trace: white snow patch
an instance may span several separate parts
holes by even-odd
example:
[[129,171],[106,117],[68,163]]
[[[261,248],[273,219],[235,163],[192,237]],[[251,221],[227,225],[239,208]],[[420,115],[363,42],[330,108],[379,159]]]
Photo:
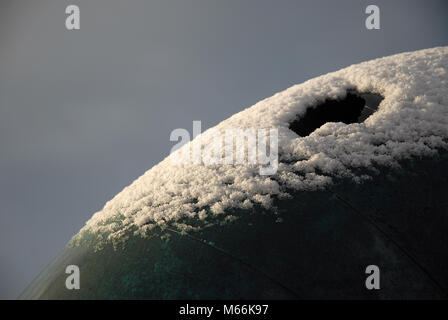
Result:
[[[279,149],[280,161],[277,173],[271,177],[258,175],[258,168],[251,165],[219,165],[214,166],[173,164],[168,157],[137,179],[108,202],[101,211],[94,214],[73,240],[80,239],[84,233],[89,232],[111,240],[121,237],[126,231],[135,227],[139,230],[150,230],[152,226],[177,221],[186,217],[196,217],[199,222],[211,216],[225,215],[226,210],[237,208],[251,209],[255,204],[269,209],[274,197],[288,197],[288,189],[301,190],[316,190],[331,184],[334,177],[348,177],[358,181],[369,177],[364,174],[358,177],[352,169],[385,165],[394,166],[398,160],[415,156],[433,155],[439,148],[447,148],[448,126],[448,46],[401,54],[362,63],[299,84],[262,101],[220,123],[212,130],[277,128],[279,133]],[[348,89],[381,94],[384,98],[377,111],[364,122],[346,125],[342,123],[327,123],[306,137],[299,137],[287,127],[297,116],[305,114],[306,108],[329,99],[344,98]]]

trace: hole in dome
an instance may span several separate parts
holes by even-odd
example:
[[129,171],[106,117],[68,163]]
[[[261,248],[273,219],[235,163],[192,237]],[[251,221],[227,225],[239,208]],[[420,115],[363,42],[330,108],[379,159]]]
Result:
[[323,103],[319,104],[314,107],[311,106],[307,108],[306,113],[302,116],[297,118],[290,124],[289,128],[301,137],[307,136],[323,125],[328,122],[342,122],[346,124],[357,123],[362,123],[377,110],[379,105],[384,98],[383,96],[375,93],[360,93],[355,90],[348,90],[345,98],[341,99],[326,99]]

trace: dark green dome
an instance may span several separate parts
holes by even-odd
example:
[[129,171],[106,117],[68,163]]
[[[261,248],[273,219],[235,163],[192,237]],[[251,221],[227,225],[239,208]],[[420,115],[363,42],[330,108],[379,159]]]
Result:
[[[267,98],[220,123],[184,145],[125,188],[92,217],[59,256],[29,287],[21,297],[35,299],[265,299],[332,298],[447,298],[448,286],[448,152],[447,81],[448,47],[438,47],[369,61],[318,77]],[[80,270],[80,290],[68,290],[65,286],[67,265],[77,265]],[[366,285],[366,268],[373,265],[379,268],[380,289],[367,290]],[[245,155],[237,162],[237,153]]]
[[[147,237],[129,235],[129,240],[116,248],[110,243],[98,251],[87,244],[66,248],[41,274],[19,298],[26,299],[268,299],[333,298],[445,298],[448,287],[448,223],[446,195],[448,190],[448,157],[445,151],[436,157],[402,162],[402,169],[382,169],[372,180],[359,184],[341,180],[328,190],[295,193],[292,199],[277,201],[277,211],[251,212],[234,212],[238,219],[191,232],[179,232],[174,225],[156,229]],[[72,264],[79,266],[81,290],[68,290],[65,286],[65,267]],[[366,267],[372,264],[380,268],[381,290],[367,290],[365,286]]]

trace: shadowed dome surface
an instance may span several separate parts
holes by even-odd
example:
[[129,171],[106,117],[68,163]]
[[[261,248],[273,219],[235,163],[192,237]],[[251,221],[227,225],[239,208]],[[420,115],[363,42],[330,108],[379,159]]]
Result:
[[[167,299],[182,298],[190,299],[365,298],[445,298],[448,290],[448,227],[446,194],[448,190],[446,141],[448,136],[448,47],[440,47],[373,60],[313,79],[268,98],[222,122],[182,148],[189,150],[196,141],[202,148],[216,144],[211,133],[228,129],[275,128],[279,131],[278,171],[272,176],[260,176],[256,165],[214,165],[174,164],[167,158],[147,172],[105,205],[104,209],[93,216],[57,258],[29,287],[20,298],[29,299],[104,299],[125,298]],[[381,290],[365,290],[365,268],[373,263],[381,269]],[[358,107],[356,117],[348,121],[325,116],[337,114],[338,102],[353,100]],[[310,110],[319,110],[316,117],[325,120],[301,136],[291,126],[310,115]],[[65,289],[65,267],[71,264],[80,266],[81,290]],[[355,92],[383,97],[376,112],[365,114]]]

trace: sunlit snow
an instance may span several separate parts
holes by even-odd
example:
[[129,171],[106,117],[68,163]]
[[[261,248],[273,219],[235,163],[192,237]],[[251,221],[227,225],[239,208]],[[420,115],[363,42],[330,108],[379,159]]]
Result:
[[[276,174],[269,176],[260,175],[255,165],[175,165],[168,157],[141,176],[107,203],[102,210],[94,214],[73,240],[80,239],[85,232],[95,234],[104,239],[114,240],[121,237],[128,229],[147,233],[153,226],[187,217],[205,221],[211,216],[225,219],[228,209],[261,207],[270,208],[275,197],[285,198],[290,190],[315,190],[330,186],[336,177],[345,177],[357,183],[369,178],[368,174],[357,175],[361,168],[373,168],[377,166],[395,166],[399,160],[411,157],[434,155],[439,148],[447,148],[448,128],[448,46],[395,55],[366,62],[315,78],[276,94],[233,116],[217,125],[215,129],[222,131],[227,129],[276,128],[279,134],[279,166]],[[329,99],[343,98],[351,88],[361,92],[378,93],[384,97],[377,111],[361,123],[326,123],[306,137],[300,137],[289,129],[289,125],[296,117],[304,114],[307,108]],[[185,127],[192,126],[186,122]]]

